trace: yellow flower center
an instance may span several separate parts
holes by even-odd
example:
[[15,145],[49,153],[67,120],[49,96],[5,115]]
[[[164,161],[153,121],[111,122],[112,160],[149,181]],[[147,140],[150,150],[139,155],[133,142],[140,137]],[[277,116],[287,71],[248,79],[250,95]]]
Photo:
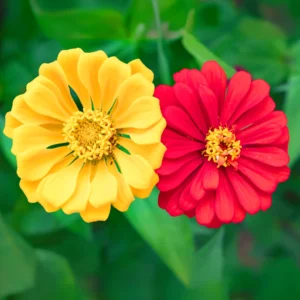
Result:
[[72,115],[64,125],[63,132],[66,141],[70,144],[67,146],[73,151],[73,155],[82,159],[85,161],[91,161],[96,163],[104,157],[109,156],[113,153],[113,150],[117,143],[118,138],[117,131],[114,127],[110,115],[98,110],[93,111],[89,109],[82,112],[77,112]]
[[226,127],[219,126],[219,127],[209,131],[206,136],[206,142],[205,149],[202,153],[207,157],[209,161],[212,160],[217,163],[217,167],[223,166],[226,167],[231,165],[236,168],[238,163],[235,160],[239,157],[242,147],[239,140],[236,140],[236,137],[232,130],[230,130]]

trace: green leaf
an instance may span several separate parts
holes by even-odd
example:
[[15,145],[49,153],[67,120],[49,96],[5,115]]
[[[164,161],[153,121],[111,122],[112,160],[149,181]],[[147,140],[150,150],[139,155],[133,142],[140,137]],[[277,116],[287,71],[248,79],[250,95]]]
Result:
[[51,9],[44,3],[48,3],[48,1],[38,0],[31,0],[30,2],[34,13],[40,26],[45,35],[49,37],[60,41],[64,45],[72,45],[74,46],[82,41],[89,41],[93,40],[97,42],[102,39],[110,40],[120,38],[118,39],[126,38],[127,35],[125,30],[124,19],[124,15],[119,11],[105,8],[103,9],[89,9],[85,7],[81,8],[76,8],[62,9],[59,5],[55,9]]
[[299,149],[300,145],[299,134],[299,130],[300,108],[299,104],[300,82],[300,42],[298,42],[291,48],[291,52],[290,54],[292,61],[290,73],[291,73],[288,81],[286,97],[284,104],[284,110],[286,114],[288,120],[288,124],[290,136],[289,150],[290,160],[290,167],[294,164],[299,157],[300,154]]
[[159,208],[157,204],[158,190],[155,188],[149,198],[144,200],[138,199],[132,204],[129,210],[125,214],[131,224],[150,245],[160,257],[184,284],[188,284],[193,250],[193,245],[192,232],[188,220],[183,217],[171,218],[166,212]]
[[9,295],[22,292],[30,288],[34,285],[35,279],[36,258],[34,250],[6,224],[0,214],[0,270],[0,297],[5,297]]
[[11,165],[12,167],[16,168],[16,164],[17,165],[15,156],[11,153],[12,144],[12,140],[4,135],[3,132],[3,131],[5,124],[4,118],[1,115],[0,118],[0,146],[3,153],[6,158]]
[[281,83],[286,78],[288,70],[287,57],[287,50],[288,52],[286,37],[282,30],[275,25],[267,21],[246,17],[241,20],[235,27],[234,29],[226,32],[212,43],[211,50],[232,65],[242,67],[252,74],[254,78],[260,78],[266,80],[269,84],[274,85]]
[[[274,214],[274,210],[272,208],[268,211],[264,212],[260,212],[254,215],[248,215],[245,221],[245,224],[253,235],[257,242],[257,246],[267,248],[267,249],[273,246],[281,240],[282,236],[282,232],[279,221],[276,217],[276,214]],[[264,231],[260,230],[264,227]]]
[[266,300],[264,299],[280,300],[292,297],[291,299],[300,299],[300,271],[297,265],[296,261],[289,258],[277,258],[267,262],[264,266],[263,271],[261,275],[261,280],[259,280],[260,286],[256,290],[256,296],[252,299],[257,300]]
[[77,275],[81,277],[88,276],[93,274],[97,271],[101,270],[101,261],[102,257],[99,255],[102,244],[102,239],[99,244],[94,240],[87,240],[86,238],[74,233],[64,230],[60,235],[56,235],[56,240],[55,244],[48,245],[47,249],[55,252],[65,257],[73,271]]
[[[62,211],[58,211],[53,213],[48,213],[38,204],[30,204],[30,210],[26,211],[22,219],[20,224],[22,233],[28,235],[41,235],[50,233],[58,231],[64,228],[67,228],[80,219],[80,216],[77,214],[65,215]],[[74,228],[75,232],[77,230]]]
[[207,61],[212,60],[216,61],[222,66],[226,73],[229,78],[235,73],[235,70],[215,55],[196,39],[194,36],[187,32],[185,32],[183,36],[183,44],[185,48],[197,61],[200,65],[200,66]]
[[223,276],[223,271],[224,257],[222,244],[223,242],[224,230],[220,229],[202,248],[195,253],[194,258],[192,264],[192,270],[190,274],[189,287],[190,288],[187,293],[183,298],[184,300],[209,299],[214,299],[219,300],[230,299],[227,295],[226,286]]
[[36,283],[34,287],[26,292],[14,298],[17,300],[38,300],[42,299],[46,300],[61,299],[81,299],[80,295],[78,294],[78,290],[74,276],[67,261],[61,256],[52,252],[44,250],[37,250],[36,253],[38,261],[37,270]]

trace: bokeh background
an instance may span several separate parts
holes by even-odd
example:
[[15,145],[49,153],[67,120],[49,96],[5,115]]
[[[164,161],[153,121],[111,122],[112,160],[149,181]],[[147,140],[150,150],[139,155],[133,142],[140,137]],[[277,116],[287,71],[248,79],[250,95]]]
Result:
[[146,200],[136,200],[125,215],[114,210],[106,223],[85,224],[77,215],[65,215],[61,212],[48,214],[37,204],[29,204],[19,188],[16,173],[16,160],[10,152],[11,142],[0,132],[0,300],[82,300],[106,299],[111,300],[265,300],[300,299],[300,160],[300,26],[300,2],[295,0],[77,0],[1,0],[0,8],[0,128],[4,127],[4,115],[10,109],[15,96],[25,91],[26,84],[36,76],[40,65],[54,60],[60,50],[79,46],[86,51],[102,49],[109,55],[115,55],[127,62],[138,57],[155,72],[155,84],[172,82],[171,74],[183,68],[199,67],[204,61],[212,59],[222,60],[229,75],[236,69],[245,69],[256,78],[262,78],[270,83],[272,96],[280,109],[284,109],[288,117],[291,140],[290,150],[292,173],[289,181],[279,186],[273,197],[273,206],[269,211],[250,216],[240,225],[225,225],[222,230],[211,230],[199,226],[195,220],[184,217],[172,218],[157,207],[157,190]]

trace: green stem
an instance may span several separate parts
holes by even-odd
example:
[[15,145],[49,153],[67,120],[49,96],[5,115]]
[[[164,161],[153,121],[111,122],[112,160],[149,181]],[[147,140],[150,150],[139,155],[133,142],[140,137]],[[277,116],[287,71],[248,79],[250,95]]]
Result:
[[163,41],[163,36],[160,18],[159,8],[157,0],[152,0],[152,3],[154,14],[158,37],[157,40],[158,61],[159,65],[160,75],[162,83],[169,84],[171,84],[171,76],[168,61],[165,54],[164,50]]

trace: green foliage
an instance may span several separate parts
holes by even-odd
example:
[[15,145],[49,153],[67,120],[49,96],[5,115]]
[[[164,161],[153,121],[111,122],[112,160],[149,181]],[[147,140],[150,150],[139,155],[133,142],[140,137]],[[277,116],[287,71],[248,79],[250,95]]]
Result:
[[160,209],[157,205],[158,190],[154,189],[150,197],[146,201],[138,199],[135,201],[135,205],[131,206],[128,212],[125,214],[129,221],[135,228],[160,256],[165,263],[174,271],[184,284],[188,284],[189,280],[189,274],[192,260],[193,248],[192,233],[189,225],[186,219],[182,218],[166,218],[166,212]]
[[35,274],[36,260],[33,249],[21,238],[12,230],[9,228],[0,215],[0,263],[1,267],[0,278],[0,297],[5,297],[13,293],[19,293],[25,291],[33,286],[35,281]]
[[[214,0],[208,1],[188,0],[184,1],[174,0],[5,0],[0,6],[1,19],[0,30],[1,39],[0,54],[0,299],[24,300],[47,299],[94,300],[98,299],[117,300],[121,299],[142,300],[226,300],[299,299],[300,208],[299,180],[300,176],[300,144],[299,140],[300,104],[300,5],[298,0]],[[94,224],[84,223],[78,214],[66,215],[61,211],[49,214],[38,204],[29,204],[19,188],[19,179],[16,174],[16,160],[11,151],[12,141],[2,134],[6,113],[10,110],[14,97],[25,92],[27,84],[37,75],[40,65],[55,60],[59,50],[81,46],[86,52],[102,49],[110,56],[114,55],[127,62],[138,57],[155,73],[155,84],[171,84],[173,74],[183,68],[198,68],[208,60],[216,60],[223,66],[229,79],[235,72],[236,67],[244,68],[255,78],[263,78],[270,84],[272,96],[278,108],[286,112],[290,134],[290,165],[292,172],[289,181],[279,186],[273,196],[273,207],[266,212],[248,216],[241,225],[227,225],[221,230],[208,229],[185,217],[172,218],[157,206],[158,192],[155,188],[148,199],[136,199],[128,211],[123,214],[113,209],[108,220]],[[152,5],[158,5],[155,13]]]

